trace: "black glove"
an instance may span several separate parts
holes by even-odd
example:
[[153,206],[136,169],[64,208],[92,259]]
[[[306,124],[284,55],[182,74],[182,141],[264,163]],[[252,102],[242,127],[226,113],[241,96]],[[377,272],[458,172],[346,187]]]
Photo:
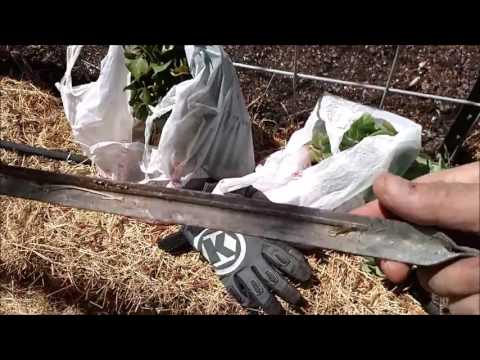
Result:
[[[172,250],[179,247],[187,242],[201,253],[206,260],[215,267],[217,273],[228,291],[243,307],[262,308],[267,314],[281,314],[283,310],[275,295],[279,296],[293,305],[300,305],[303,301],[300,293],[286,280],[285,275],[301,282],[309,281],[311,274],[311,270],[303,255],[297,250],[283,243],[262,238],[246,236],[239,234],[187,226],[176,233],[162,240],[158,245],[165,250]],[[247,188],[242,191],[241,195],[256,198],[264,198],[262,194]],[[204,189],[211,190],[214,186],[210,185]]]

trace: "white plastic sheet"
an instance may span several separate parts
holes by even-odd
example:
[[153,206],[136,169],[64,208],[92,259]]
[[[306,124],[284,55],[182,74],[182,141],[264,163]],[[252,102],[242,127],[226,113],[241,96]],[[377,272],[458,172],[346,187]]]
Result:
[[[67,118],[71,125],[74,139],[81,145],[83,152],[92,159],[101,175],[114,180],[146,182],[159,180],[169,181],[171,186],[184,186],[190,179],[207,177],[220,178],[240,176],[250,173],[254,168],[253,144],[249,117],[233,65],[220,46],[185,46],[187,58],[193,78],[173,87],[153,110],[153,114],[147,120],[144,129],[144,139],[134,136],[143,125],[133,118],[128,103],[129,93],[123,90],[129,82],[129,73],[126,69],[122,46],[110,46],[108,53],[102,62],[99,79],[88,84],[77,86],[72,85],[71,72],[83,46],[68,46],[67,51],[67,66],[65,75],[57,85],[59,89]],[[154,119],[170,111],[170,115],[163,129],[159,144],[148,145]]]
[[[290,138],[286,147],[268,157],[263,165],[258,165],[255,172],[243,177],[224,179],[217,186],[213,193],[224,194],[251,185],[261,191],[273,202],[291,204],[328,210],[347,211],[361,204],[366,190],[373,184],[375,178],[382,172],[388,170],[397,174],[403,174],[414,161],[421,146],[421,127],[407,118],[342,99],[326,93],[318,102],[303,128],[295,132]],[[349,150],[339,151],[339,145],[344,134],[357,119],[365,113],[370,113],[376,120],[381,119],[388,121],[399,133],[395,136],[380,135],[366,138]],[[333,155],[313,166],[308,167],[308,153],[304,146],[311,141],[313,126],[324,126],[329,138]]]

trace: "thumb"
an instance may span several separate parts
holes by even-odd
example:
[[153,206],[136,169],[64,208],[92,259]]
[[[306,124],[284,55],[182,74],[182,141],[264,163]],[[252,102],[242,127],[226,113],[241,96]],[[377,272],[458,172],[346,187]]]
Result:
[[466,184],[441,182],[423,183],[410,182],[400,177],[389,174],[383,174],[375,181],[373,189],[381,205],[394,214],[407,221],[421,225],[430,225],[455,230],[474,232],[480,232],[480,198],[480,184]]

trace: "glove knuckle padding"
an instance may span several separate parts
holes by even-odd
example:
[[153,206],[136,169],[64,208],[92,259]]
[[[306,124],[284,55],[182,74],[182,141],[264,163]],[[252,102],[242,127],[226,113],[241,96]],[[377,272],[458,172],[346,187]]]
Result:
[[287,251],[290,255],[294,257],[297,261],[304,261],[304,257],[302,253],[296,249],[292,247],[290,247]]
[[308,280],[311,276],[311,270],[305,259],[302,257],[298,258],[293,254],[274,244],[270,244],[263,247],[262,253],[269,263],[270,263],[286,274],[299,281],[304,282]]
[[302,298],[300,294],[294,287],[290,285],[286,279],[281,276],[278,272],[269,265],[266,261],[262,260],[257,263],[253,266],[253,271],[256,273],[257,277],[261,278],[266,285],[275,293],[286,301],[294,305],[300,304]]
[[246,290],[247,290],[250,296],[252,301],[258,304],[258,306],[262,307],[264,311],[270,314],[277,314],[282,312],[282,309],[280,305],[273,295],[256,275],[251,268],[244,268],[236,275],[238,279]]
[[222,280],[222,281],[228,292],[244,307],[251,306],[253,305],[251,300],[248,295],[248,293],[245,293],[245,290],[241,288],[237,282],[238,281],[235,276],[234,276],[223,279]]

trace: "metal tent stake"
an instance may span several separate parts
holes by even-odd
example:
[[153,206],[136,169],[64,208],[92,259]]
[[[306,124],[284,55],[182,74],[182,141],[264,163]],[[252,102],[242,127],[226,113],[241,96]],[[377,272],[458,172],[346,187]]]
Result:
[[157,186],[123,183],[88,177],[61,174],[4,165],[0,165],[0,194],[50,203],[63,206],[122,215],[152,222],[189,225],[284,241],[302,248],[319,249],[329,249],[351,254],[381,258],[422,266],[434,265],[462,257],[479,256],[480,250],[457,246],[449,237],[435,229],[414,226],[404,222],[380,219],[374,219],[302,207],[255,200],[229,195],[222,196],[187,190],[178,190]]

